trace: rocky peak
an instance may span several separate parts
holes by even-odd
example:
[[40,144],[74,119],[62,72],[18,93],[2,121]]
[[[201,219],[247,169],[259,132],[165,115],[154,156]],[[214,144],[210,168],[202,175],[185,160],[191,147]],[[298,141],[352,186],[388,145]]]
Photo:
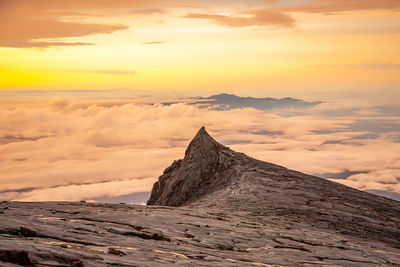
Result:
[[[252,183],[254,174],[254,170],[260,168],[277,171],[286,170],[286,168],[269,163],[259,161],[249,157],[242,153],[235,152],[213,139],[207,132],[204,125],[197,133],[188,146],[186,150],[184,158],[173,162],[173,164],[164,170],[163,174],[153,186],[150,198],[146,204],[151,205],[179,206],[193,203],[207,195],[222,189],[235,188],[239,190],[247,182]],[[248,177],[244,181],[242,177]]]
[[149,200],[147,204],[152,205],[157,205],[180,206],[194,201],[206,194],[214,191],[229,183],[229,177],[222,177],[218,175],[223,170],[228,168],[234,161],[230,154],[235,153],[228,148],[214,140],[207,132],[204,125],[198,132],[191,142],[186,150],[184,159],[175,161],[170,167],[166,168],[163,174],[153,186],[152,192]]
[[197,132],[197,133],[190,143],[185,152],[185,158],[189,158],[194,156],[198,154],[205,154],[203,153],[209,154],[215,152],[215,153],[222,149],[228,149],[228,148],[219,143],[210,136],[207,132],[204,126]]
[[297,222],[315,228],[339,230],[344,233],[358,238],[363,237],[368,233],[368,239],[375,240],[400,247],[400,207],[399,202],[380,197],[364,192],[321,178],[305,174],[270,163],[254,159],[243,154],[233,151],[214,140],[202,127],[190,143],[183,159],[175,161],[172,165],[165,170],[153,187],[148,205],[177,206],[186,205],[199,208],[210,208],[231,213],[244,212],[250,216],[261,217],[276,217],[282,220]]

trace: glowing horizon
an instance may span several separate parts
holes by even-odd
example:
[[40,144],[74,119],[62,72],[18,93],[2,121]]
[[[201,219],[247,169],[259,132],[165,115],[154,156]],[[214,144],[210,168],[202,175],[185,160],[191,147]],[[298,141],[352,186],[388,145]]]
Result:
[[0,9],[2,25],[0,29],[0,89],[7,90],[53,89],[114,89],[123,88],[153,91],[208,91],[213,90],[247,92],[258,95],[262,92],[279,91],[287,95],[303,96],[324,90],[335,94],[349,90],[362,92],[387,91],[387,101],[391,101],[400,82],[400,54],[399,1],[387,0],[376,3],[369,1],[354,1],[350,4],[344,0],[276,1],[187,1],[183,4],[177,1],[142,1],[120,0],[111,5],[106,1],[69,1],[65,3],[43,0],[25,0],[19,1],[3,0]]

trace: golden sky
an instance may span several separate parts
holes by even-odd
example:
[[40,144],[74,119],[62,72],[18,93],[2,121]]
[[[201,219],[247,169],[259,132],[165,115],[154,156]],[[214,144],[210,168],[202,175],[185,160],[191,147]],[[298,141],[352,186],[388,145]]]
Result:
[[317,98],[327,92],[334,96],[355,91],[370,95],[374,100],[378,95],[382,102],[393,102],[394,96],[399,96],[400,72],[400,0],[242,0],[220,1],[196,0],[18,0],[0,0],[0,90],[19,89],[132,89],[152,91],[189,92],[203,93],[215,91],[225,91],[263,96],[272,95]]

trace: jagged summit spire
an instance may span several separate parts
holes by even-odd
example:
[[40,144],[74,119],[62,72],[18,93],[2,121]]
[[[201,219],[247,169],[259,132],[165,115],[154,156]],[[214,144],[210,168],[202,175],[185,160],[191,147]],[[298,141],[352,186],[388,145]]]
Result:
[[198,139],[202,137],[205,137],[210,139],[216,142],[208,133],[206,130],[205,126],[202,126],[198,131],[194,138],[193,139],[193,140]]
[[212,139],[212,138],[208,133],[206,130],[205,126],[202,126],[198,131],[194,138],[193,139],[193,140],[198,139],[204,136],[204,137],[208,137]]
[[225,147],[210,136],[207,132],[205,126],[202,126],[197,133],[190,143],[185,153],[185,157],[189,155],[192,152],[204,151],[206,150],[209,152],[214,150],[218,150],[218,148],[222,148]]
[[221,156],[221,151],[228,151],[229,149],[212,138],[207,132],[204,126],[202,126],[190,143],[186,150],[184,158],[176,161],[169,167],[165,170],[163,174],[154,185],[148,204],[151,205],[162,205],[179,206],[195,200],[208,193],[217,190],[229,182],[229,178],[222,177],[216,177],[215,174],[218,168],[223,168],[224,164],[233,160],[220,161],[226,159],[227,155]]

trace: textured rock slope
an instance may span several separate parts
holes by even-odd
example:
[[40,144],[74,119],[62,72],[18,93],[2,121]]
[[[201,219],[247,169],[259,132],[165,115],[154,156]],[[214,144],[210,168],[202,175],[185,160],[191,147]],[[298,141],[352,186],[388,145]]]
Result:
[[400,203],[392,200],[362,192],[320,178],[307,175],[272,164],[253,159],[241,153],[235,152],[213,140],[202,127],[190,144],[183,159],[175,162],[167,168],[154,186],[148,206],[98,204],[84,203],[26,203],[0,202],[0,266],[203,266],[400,266]]
[[263,162],[233,151],[214,140],[202,127],[187,148],[184,159],[176,161],[169,167],[154,185],[148,204],[153,205],[179,206],[188,204],[214,207],[225,210],[250,212],[255,215],[267,216],[272,214],[284,217],[291,221],[296,221],[307,223],[311,226],[332,229],[347,234],[382,241],[400,248],[400,203],[392,200],[380,197],[320,178],[294,171],[269,163]]

